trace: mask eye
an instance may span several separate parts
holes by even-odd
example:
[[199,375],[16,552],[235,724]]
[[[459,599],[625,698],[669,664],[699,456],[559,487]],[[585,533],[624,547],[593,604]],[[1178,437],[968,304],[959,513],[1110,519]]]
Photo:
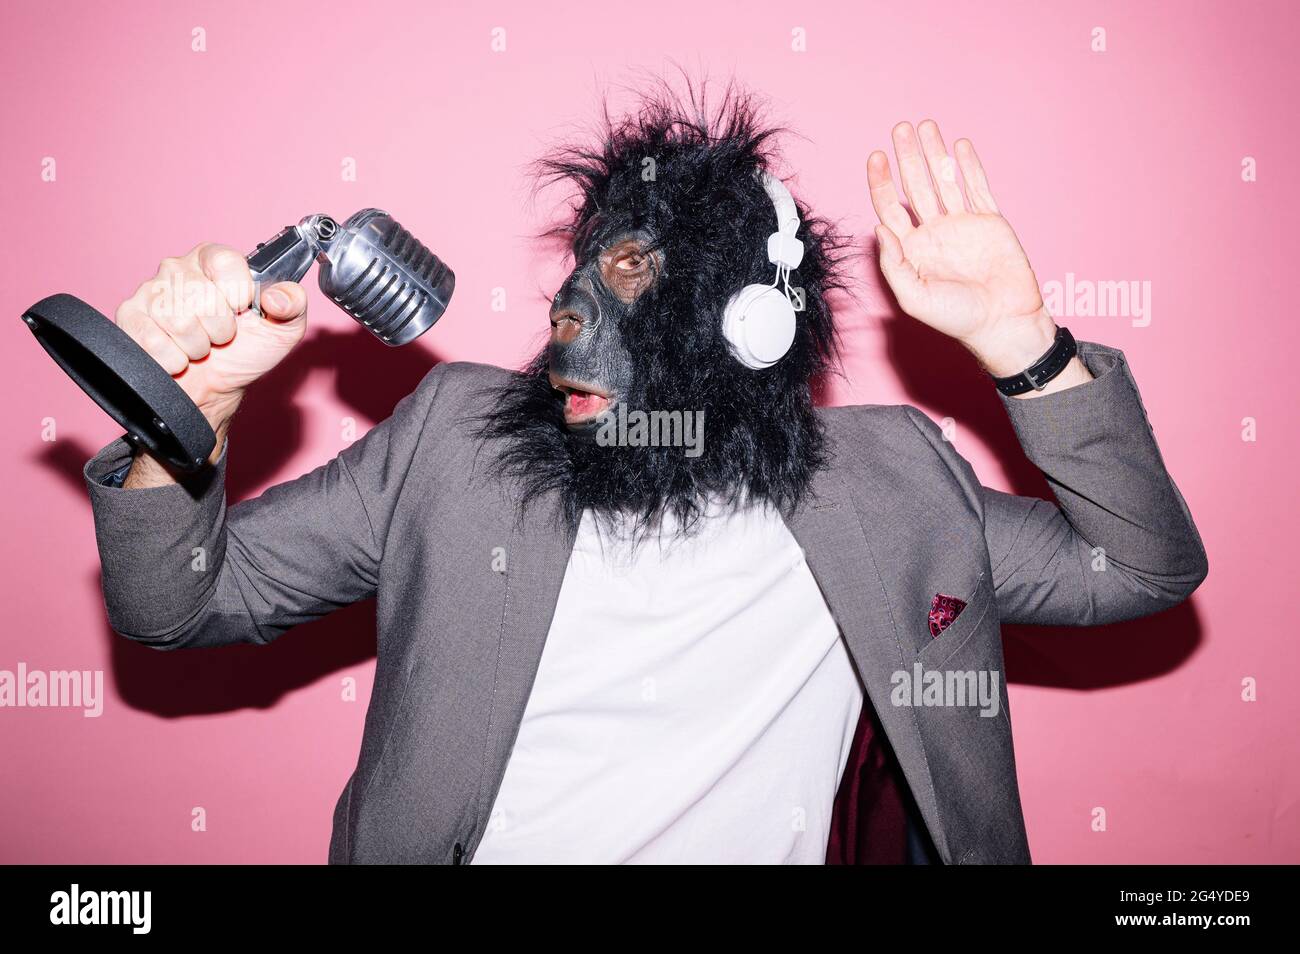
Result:
[[617,244],[602,252],[600,258],[600,271],[606,286],[622,301],[630,303],[652,285],[657,275],[658,267],[654,255],[646,250],[640,241],[628,240]]

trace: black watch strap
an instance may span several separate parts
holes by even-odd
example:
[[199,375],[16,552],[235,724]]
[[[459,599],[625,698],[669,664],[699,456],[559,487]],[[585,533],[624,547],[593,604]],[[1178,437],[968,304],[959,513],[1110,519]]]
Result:
[[1032,390],[1040,390],[1061,373],[1078,351],[1076,341],[1067,328],[1058,327],[1053,345],[1040,359],[1024,371],[1014,376],[993,378],[996,387],[1003,395],[1014,396],[1026,393]]

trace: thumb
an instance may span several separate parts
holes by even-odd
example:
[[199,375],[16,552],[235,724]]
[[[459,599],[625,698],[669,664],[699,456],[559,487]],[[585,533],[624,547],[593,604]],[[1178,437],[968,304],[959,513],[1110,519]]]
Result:
[[279,323],[304,322],[308,304],[306,292],[301,284],[294,282],[279,282],[262,290],[259,301],[265,317]]
[[882,224],[877,226],[875,230],[879,248],[879,264],[884,277],[901,305],[907,311],[909,302],[915,302],[923,294],[924,286],[914,268],[905,261],[902,245],[898,238],[892,230]]

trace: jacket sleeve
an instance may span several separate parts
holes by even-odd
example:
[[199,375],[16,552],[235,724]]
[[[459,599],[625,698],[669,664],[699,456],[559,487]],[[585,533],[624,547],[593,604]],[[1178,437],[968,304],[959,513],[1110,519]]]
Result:
[[224,486],[226,447],[217,463],[182,484],[131,490],[106,485],[101,481],[130,460],[131,448],[122,438],[102,449],[85,467],[101,561],[103,591],[110,624],[121,635],[160,649],[221,645],[238,642],[268,643],[291,627],[375,594],[389,524],[401,486],[420,445],[445,366],[438,366],[383,421],[332,460],[297,479],[270,488],[258,498],[226,508]]
[[1033,399],[1001,398],[1026,455],[1043,472],[1057,503],[982,488],[972,469],[924,414],[909,407],[914,422],[981,506],[998,608],[1005,623],[1095,625],[1144,616],[1180,603],[1204,580],[1208,569],[1206,553],[1186,503],[1166,469],[1130,369],[1120,350],[1080,341],[1080,353],[1095,380]]

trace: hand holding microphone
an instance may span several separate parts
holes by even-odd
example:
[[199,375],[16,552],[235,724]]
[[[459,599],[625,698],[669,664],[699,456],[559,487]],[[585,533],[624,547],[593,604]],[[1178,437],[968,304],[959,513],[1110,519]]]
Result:
[[[116,311],[116,324],[170,375],[197,406],[218,436],[238,407],[246,388],[274,366],[303,338],[306,328],[307,294],[299,283],[287,281],[256,288],[246,258],[228,246],[204,243],[179,258],[164,258],[155,276],[143,283]],[[259,294],[260,311],[252,306],[254,293]],[[220,454],[220,443],[212,453]]]
[[[47,352],[80,387],[127,430],[126,438],[150,456],[184,472],[196,470],[221,451],[220,436],[248,386],[276,365],[305,336],[307,299],[300,282],[314,261],[319,262],[319,286],[326,296],[386,345],[397,346],[413,341],[442,317],[454,289],[455,277],[449,268],[386,212],[364,208],[341,224],[325,214],[309,215],[259,246],[247,259],[229,247],[203,243],[183,257],[164,259],[156,275],[118,308],[116,325],[81,300],[67,294],[52,295],[31,306],[22,317]],[[156,465],[160,481],[167,471]]]

